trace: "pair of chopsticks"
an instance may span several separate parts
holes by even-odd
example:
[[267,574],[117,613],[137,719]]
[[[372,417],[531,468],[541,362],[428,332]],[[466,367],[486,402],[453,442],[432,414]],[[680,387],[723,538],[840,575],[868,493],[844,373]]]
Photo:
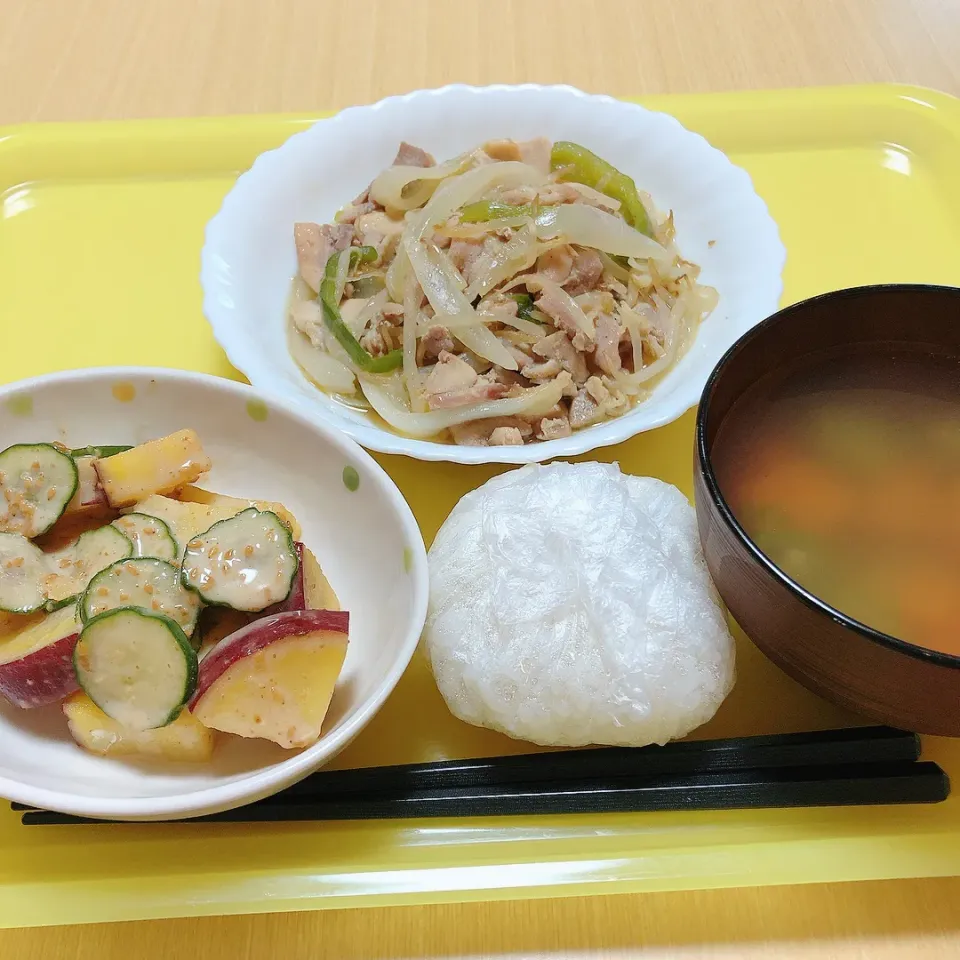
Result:
[[[949,779],[935,763],[920,762],[920,740],[916,735],[884,727],[866,727],[816,732],[677,743],[641,748],[596,748],[547,753],[322,772],[313,775],[273,797],[240,808],[197,818],[196,822],[268,822],[585,813],[927,803],[944,801],[949,794]],[[13,804],[26,826],[103,822]]]

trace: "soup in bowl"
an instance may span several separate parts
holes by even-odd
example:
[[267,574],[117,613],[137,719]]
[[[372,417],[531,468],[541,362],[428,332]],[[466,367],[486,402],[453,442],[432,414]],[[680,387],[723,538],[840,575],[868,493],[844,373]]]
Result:
[[786,308],[743,337],[718,364],[703,394],[697,429],[697,507],[707,563],[733,615],[757,645],[790,674],[827,697],[875,719],[924,732],[960,735],[960,420],[960,290],[944,287],[896,285],[838,291]]

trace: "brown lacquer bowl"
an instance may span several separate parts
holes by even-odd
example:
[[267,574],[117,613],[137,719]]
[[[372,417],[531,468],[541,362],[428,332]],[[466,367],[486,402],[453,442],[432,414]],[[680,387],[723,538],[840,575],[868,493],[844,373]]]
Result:
[[761,374],[806,356],[814,345],[866,354],[880,344],[907,343],[940,352],[960,352],[960,289],[925,285],[880,285],[843,290],[819,296],[781,310],[743,336],[722,358],[707,383],[701,399],[696,426],[695,493],[699,530],[710,572],[733,617],[758,647],[790,676],[827,699],[876,720],[910,731],[960,737],[960,657],[930,650],[880,632],[847,617],[793,581],[771,561],[749,537],[721,493],[714,467],[719,450],[717,436],[726,417],[738,415],[735,403]]

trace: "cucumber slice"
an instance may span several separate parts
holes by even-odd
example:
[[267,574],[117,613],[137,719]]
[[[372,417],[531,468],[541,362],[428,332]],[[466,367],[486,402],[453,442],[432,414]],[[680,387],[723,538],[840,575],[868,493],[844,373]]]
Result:
[[89,445],[82,448],[77,448],[69,450],[69,454],[75,458],[88,457],[97,459],[112,456],[126,451],[133,448],[131,445],[103,445],[99,446]]
[[78,485],[78,472],[74,459],[51,444],[16,444],[0,452],[0,511],[0,531],[20,534],[31,539],[39,536],[51,528],[63,513],[73,497]]
[[119,608],[100,614],[86,623],[74,650],[74,666],[79,685],[105,714],[132,730],[147,730],[165,726],[176,719],[195,689],[197,676],[197,656],[179,625],[167,617],[133,608]]
[[82,534],[73,544],[48,556],[51,568],[43,584],[47,598],[52,601],[58,601],[83,592],[92,577],[116,561],[133,555],[133,544],[122,532],[111,524]]
[[33,613],[42,608],[46,600],[43,588],[44,578],[48,571],[47,557],[41,550],[20,534],[0,532],[0,611],[21,614]]
[[114,520],[112,525],[121,531],[133,544],[133,557],[154,557],[166,560],[172,560],[178,556],[179,546],[169,526],[162,519],[138,512],[131,512]]
[[84,623],[107,611],[121,607],[134,607],[145,611],[164,615],[175,621],[188,636],[193,635],[201,607],[198,595],[187,590],[181,585],[179,568],[165,560],[153,557],[121,559],[97,573],[90,581],[80,602],[80,612]]
[[286,599],[290,592],[299,566],[299,560],[292,534],[275,513],[249,508],[230,518],[217,522],[206,531],[188,542],[181,568],[182,581],[185,587],[196,592],[209,604],[254,613]]

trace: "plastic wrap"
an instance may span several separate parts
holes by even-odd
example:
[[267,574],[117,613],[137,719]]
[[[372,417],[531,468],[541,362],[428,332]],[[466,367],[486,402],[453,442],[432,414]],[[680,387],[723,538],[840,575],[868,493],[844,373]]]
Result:
[[493,479],[461,499],[444,523],[430,551],[431,599],[425,636],[429,661],[442,694],[453,714],[466,721],[543,745],[646,745],[681,737],[710,718],[734,684],[734,642],[702,556],[694,510],[679,490],[659,480],[623,475],[616,464],[557,464],[527,467]]

